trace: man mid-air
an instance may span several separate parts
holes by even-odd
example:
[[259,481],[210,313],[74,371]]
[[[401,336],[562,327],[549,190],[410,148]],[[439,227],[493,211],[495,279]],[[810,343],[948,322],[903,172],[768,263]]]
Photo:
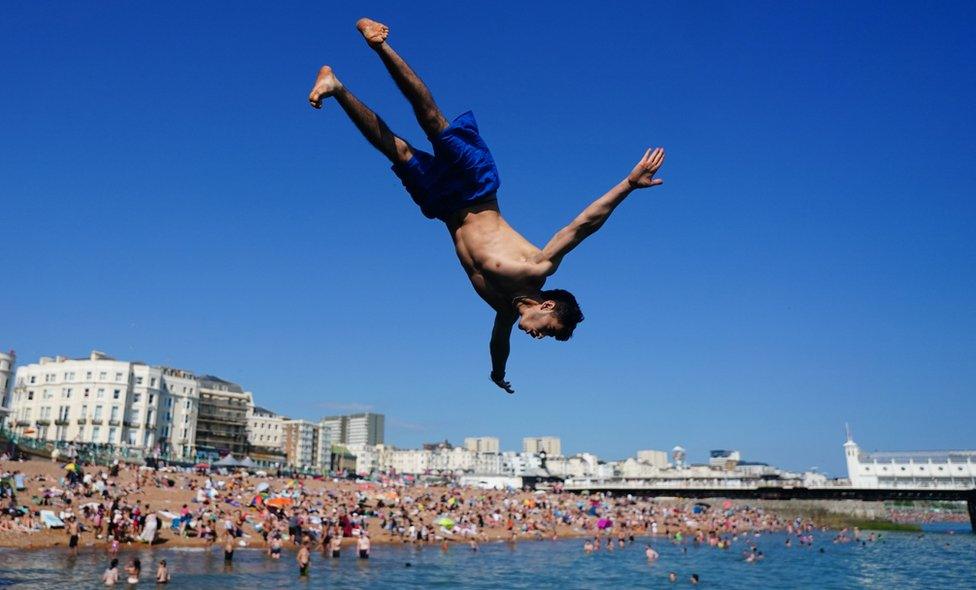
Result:
[[308,100],[314,108],[321,108],[324,99],[333,96],[368,141],[391,161],[392,168],[426,217],[443,221],[451,233],[458,258],[476,291],[496,312],[490,343],[491,381],[511,394],[515,391],[505,377],[512,326],[518,321],[519,328],[533,338],[553,337],[562,341],[568,340],[583,316],[574,296],[565,290],[542,290],[547,278],[555,273],[564,256],[601,227],[615,208],[635,189],[651,187],[663,183],[654,176],[664,161],[664,148],[649,149],[626,178],[584,209],[571,223],[556,233],[541,251],[512,228],[501,216],[496,194],[501,182],[489,148],[480,136],[472,112],[467,112],[448,123],[425,84],[386,41],[390,30],[384,24],[361,18],[356,24],[369,46],[375,50],[410,105],[433,147],[433,155],[412,146],[391,131],[384,121],[345,88],[328,65],[321,68]]

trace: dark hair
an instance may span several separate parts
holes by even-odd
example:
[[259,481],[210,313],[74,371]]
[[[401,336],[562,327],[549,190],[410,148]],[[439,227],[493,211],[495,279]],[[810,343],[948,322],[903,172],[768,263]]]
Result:
[[581,311],[576,299],[570,292],[560,289],[542,291],[541,295],[544,300],[552,300],[555,304],[554,313],[557,317],[562,325],[562,329],[554,335],[555,339],[561,341],[566,341],[570,339],[577,324],[583,321],[584,317]]

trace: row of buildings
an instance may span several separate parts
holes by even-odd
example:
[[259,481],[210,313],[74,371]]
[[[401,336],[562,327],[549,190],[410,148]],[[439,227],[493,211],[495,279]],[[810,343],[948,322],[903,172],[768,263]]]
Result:
[[236,383],[211,375],[133,361],[118,360],[95,350],[87,358],[43,357],[37,362],[14,368],[16,358],[13,353],[0,353],[0,424],[18,436],[83,445],[105,445],[143,456],[153,455],[184,460],[211,460],[228,453],[250,456],[257,464],[316,468],[329,463],[332,447],[342,445],[375,445],[384,443],[384,416],[371,413],[327,417],[317,422],[289,418],[254,404],[253,394]]

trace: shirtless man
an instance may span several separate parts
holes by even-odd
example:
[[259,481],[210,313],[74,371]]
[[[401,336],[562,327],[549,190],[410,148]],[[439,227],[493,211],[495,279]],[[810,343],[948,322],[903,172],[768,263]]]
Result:
[[443,220],[451,234],[458,257],[475,290],[496,312],[490,343],[491,381],[511,394],[515,391],[505,377],[512,326],[517,322],[520,329],[533,338],[553,337],[562,341],[568,340],[583,316],[574,296],[565,290],[542,290],[547,278],[555,273],[566,254],[602,226],[613,211],[633,190],[660,185],[663,180],[653,177],[664,161],[663,148],[649,149],[626,177],[590,205],[568,225],[557,232],[543,248],[537,248],[507,224],[500,213],[496,193],[500,184],[494,161],[470,111],[448,123],[425,84],[386,41],[390,30],[385,25],[365,18],[356,23],[367,43],[377,54],[412,107],[418,121],[433,146],[433,154],[420,150],[392,132],[383,120],[361,102],[338,80],[330,66],[322,66],[307,100],[318,109],[326,98],[333,97],[369,142],[392,162],[392,168],[427,218]]

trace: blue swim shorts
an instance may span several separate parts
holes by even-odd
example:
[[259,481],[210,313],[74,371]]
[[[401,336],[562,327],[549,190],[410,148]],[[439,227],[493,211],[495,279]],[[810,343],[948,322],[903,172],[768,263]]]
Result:
[[414,148],[411,160],[405,163],[395,163],[392,168],[425,216],[431,219],[439,219],[446,222],[452,213],[473,205],[496,201],[496,192],[500,185],[498,172],[488,147],[480,135],[472,112],[468,111],[455,118],[449,126],[431,140],[433,154]]

